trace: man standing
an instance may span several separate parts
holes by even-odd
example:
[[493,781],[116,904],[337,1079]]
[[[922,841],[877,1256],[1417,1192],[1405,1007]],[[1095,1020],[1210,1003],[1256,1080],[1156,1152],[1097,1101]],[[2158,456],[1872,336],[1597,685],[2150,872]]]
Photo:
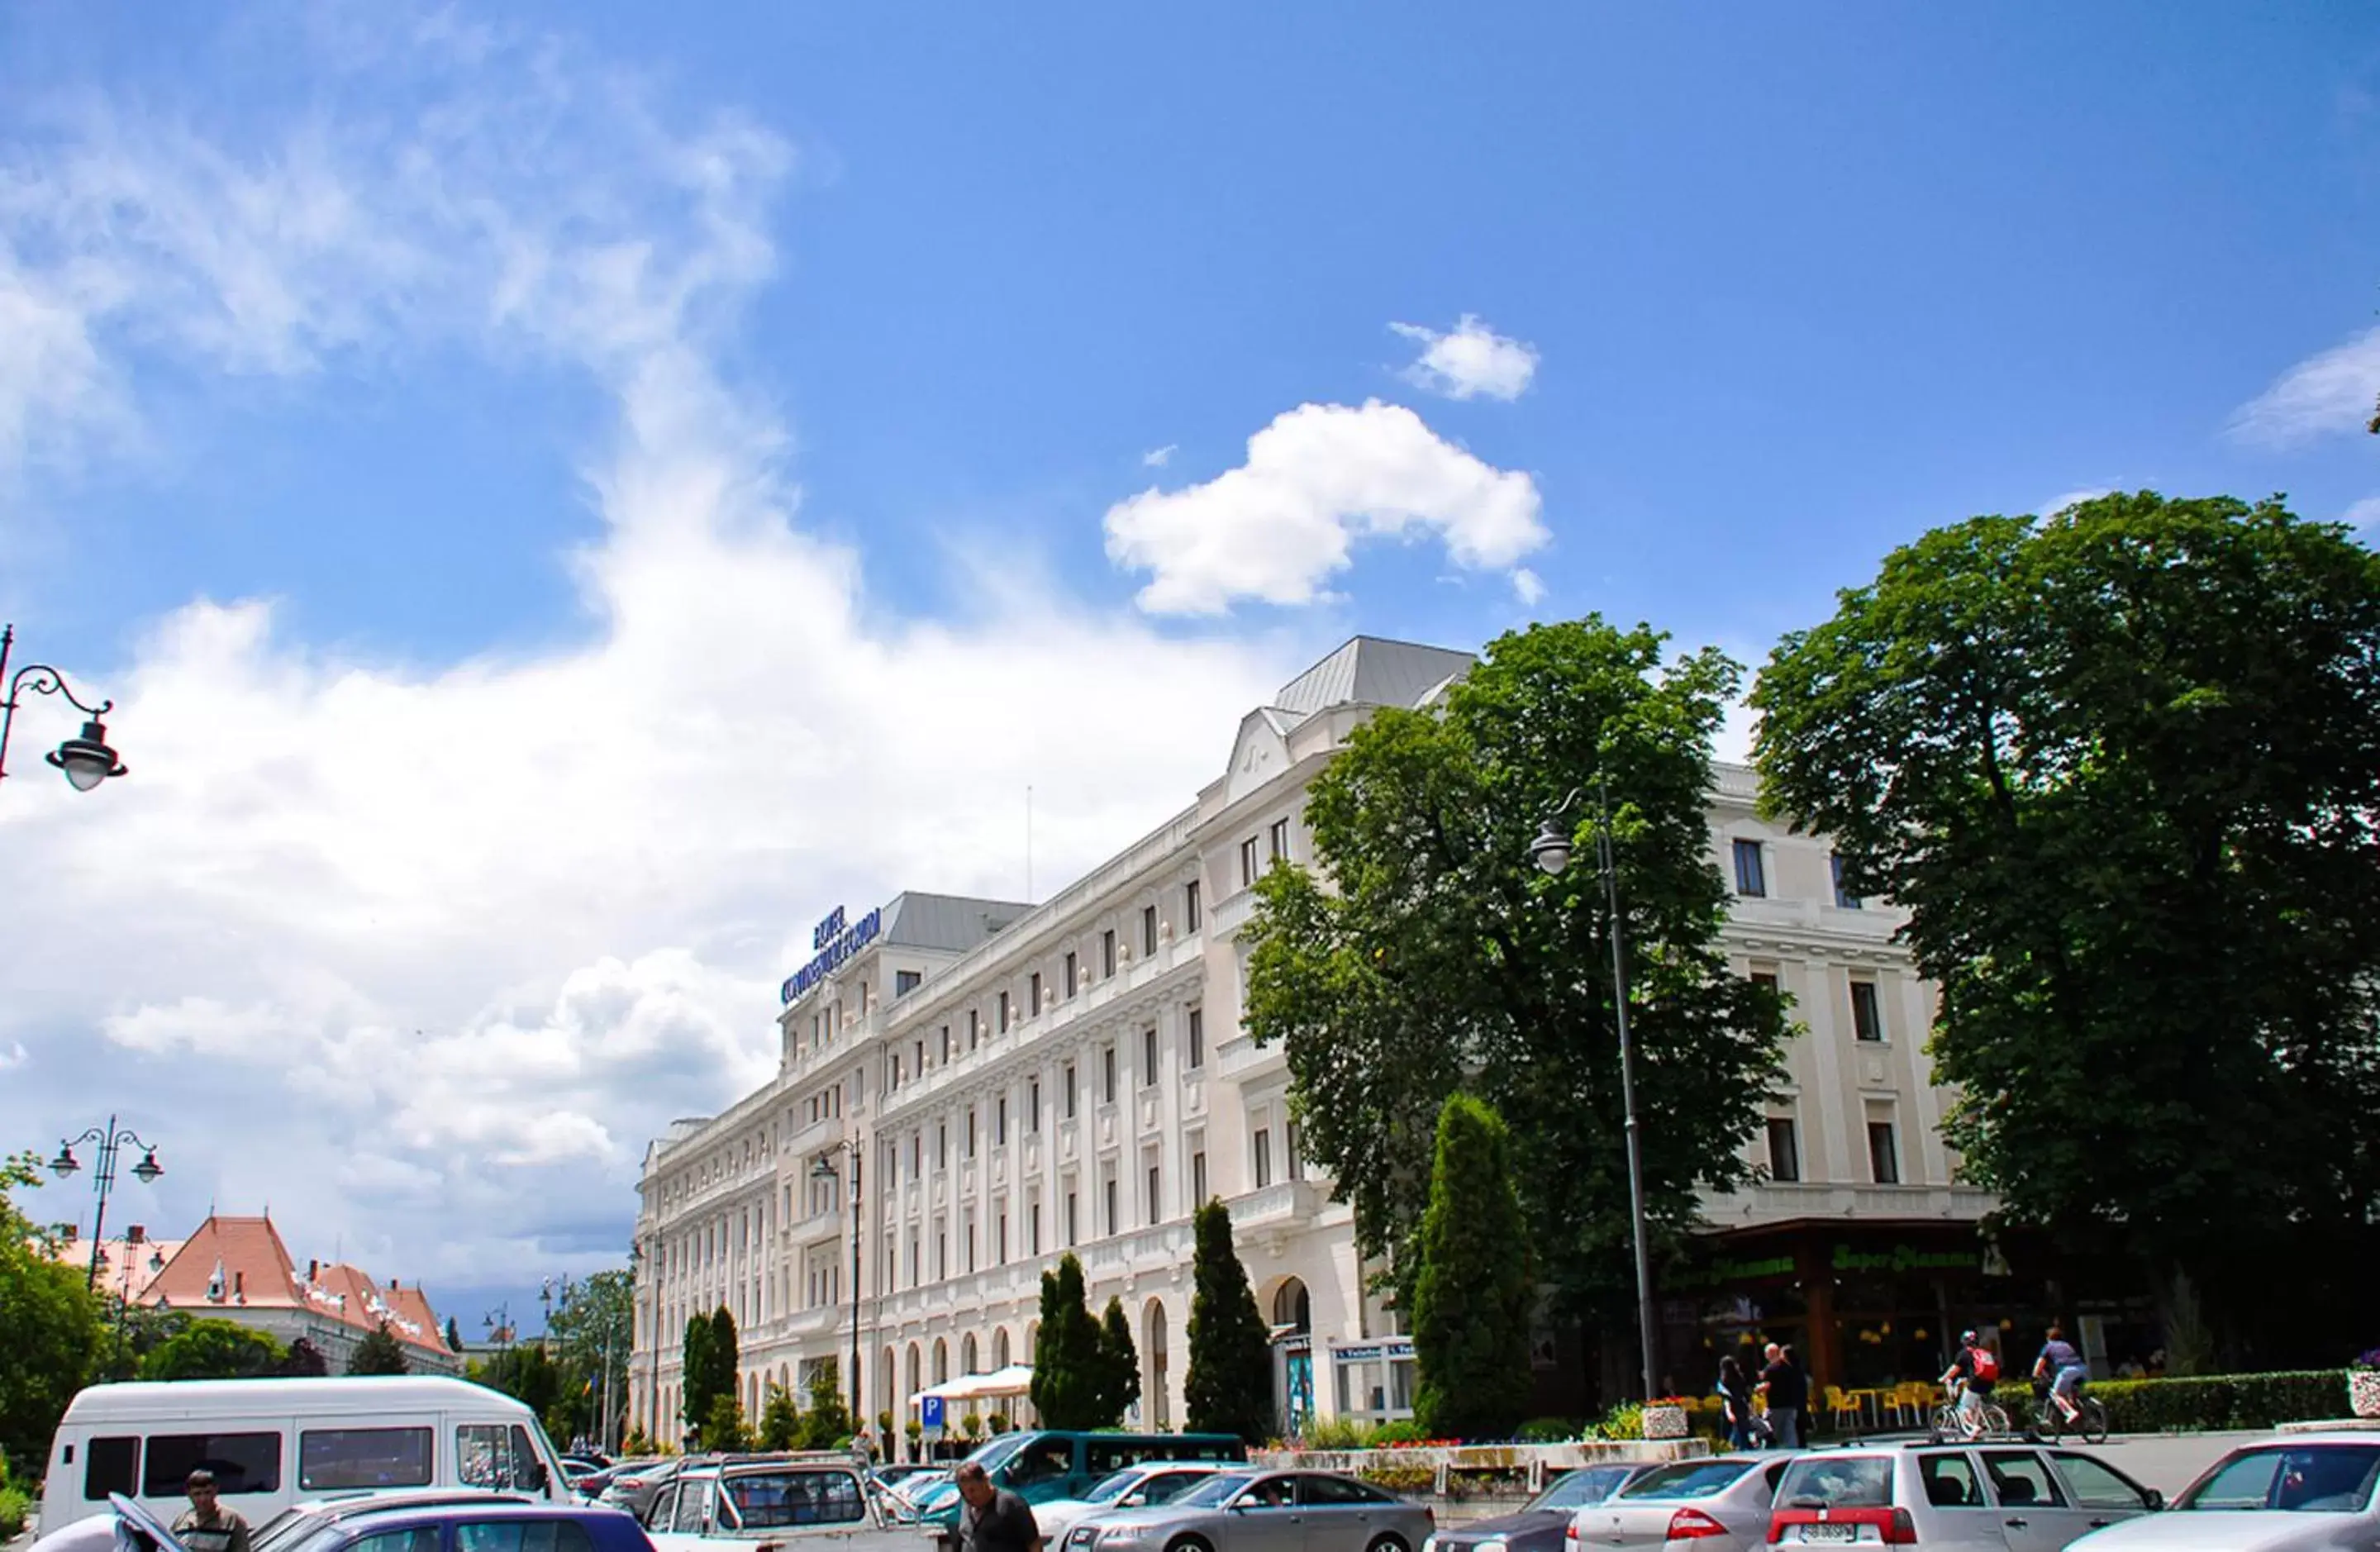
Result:
[[1767,1415],[1773,1432],[1772,1442],[1777,1449],[1791,1450],[1801,1448],[1800,1417],[1806,1409],[1808,1385],[1790,1346],[1769,1343],[1765,1352],[1767,1362],[1758,1384],[1767,1400]]
[[169,1527],[173,1535],[189,1552],[250,1552],[250,1527],[238,1512],[219,1506],[217,1482],[211,1472],[201,1469],[192,1471],[186,1480],[186,1492],[192,1506]]
[[969,1461],[959,1466],[954,1475],[963,1502],[957,1528],[960,1552],[1042,1552],[1043,1541],[1029,1506],[1014,1492],[995,1487],[981,1466]]

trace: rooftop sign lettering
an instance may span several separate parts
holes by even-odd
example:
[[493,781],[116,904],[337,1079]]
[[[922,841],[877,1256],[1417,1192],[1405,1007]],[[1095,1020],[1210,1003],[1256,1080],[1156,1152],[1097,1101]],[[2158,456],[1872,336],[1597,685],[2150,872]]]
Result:
[[788,1005],[801,997],[878,936],[880,929],[880,908],[872,910],[855,923],[846,923],[845,909],[839,906],[814,928],[813,942],[815,957],[781,986],[781,1001]]

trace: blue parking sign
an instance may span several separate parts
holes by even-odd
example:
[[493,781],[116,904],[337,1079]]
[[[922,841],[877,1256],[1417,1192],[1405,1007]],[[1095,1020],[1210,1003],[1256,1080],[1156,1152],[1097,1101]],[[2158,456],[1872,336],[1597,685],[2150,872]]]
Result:
[[928,1429],[941,1430],[944,1425],[944,1397],[929,1395],[921,1399],[922,1426]]

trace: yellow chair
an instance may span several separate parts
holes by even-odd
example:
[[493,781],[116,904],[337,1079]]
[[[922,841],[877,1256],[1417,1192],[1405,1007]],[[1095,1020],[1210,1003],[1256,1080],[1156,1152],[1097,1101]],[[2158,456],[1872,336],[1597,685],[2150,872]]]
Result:
[[1829,1415],[1830,1427],[1839,1430],[1842,1428],[1846,1417],[1850,1418],[1855,1430],[1864,1419],[1861,1406],[1854,1396],[1833,1385],[1824,1386],[1824,1398]]

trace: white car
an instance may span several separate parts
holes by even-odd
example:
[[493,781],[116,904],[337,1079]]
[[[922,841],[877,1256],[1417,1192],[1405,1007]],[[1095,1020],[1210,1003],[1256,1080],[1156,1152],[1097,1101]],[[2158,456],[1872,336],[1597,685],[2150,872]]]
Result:
[[838,1552],[918,1552],[921,1540],[914,1525],[904,1525],[891,1503],[892,1496],[852,1458],[831,1451],[760,1457],[735,1457],[687,1463],[656,1496],[643,1521],[648,1536],[661,1552],[795,1552],[808,1543]]
[[1781,1454],[1737,1454],[1670,1462],[1652,1468],[1607,1500],[1575,1510],[1565,1532],[1564,1552],[1629,1552],[1687,1541],[1695,1542],[1694,1552],[1749,1552],[1767,1542],[1772,1505],[1778,1485],[1794,1457]]
[[1165,1504],[1221,1468],[1220,1462],[1174,1462],[1154,1461],[1123,1468],[1099,1480],[1078,1499],[1055,1499],[1031,1504],[1031,1510],[1046,1547],[1053,1552],[1063,1545],[1068,1532],[1091,1518],[1108,1512]]
[[2179,1497],[2168,1510],[2099,1530],[2074,1544],[2086,1552],[2367,1552],[2380,1546],[2380,1433],[2341,1430],[2291,1435],[2240,1447],[2227,1454]]

